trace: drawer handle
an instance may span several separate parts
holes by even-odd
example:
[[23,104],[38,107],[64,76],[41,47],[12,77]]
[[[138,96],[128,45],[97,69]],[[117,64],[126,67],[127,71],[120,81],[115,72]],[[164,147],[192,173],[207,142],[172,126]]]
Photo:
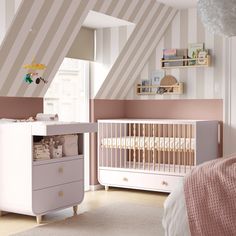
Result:
[[123,181],[128,182],[128,178],[124,177],[123,180]]
[[163,180],[161,184],[167,186],[168,186],[168,182],[164,181]]
[[59,191],[58,194],[59,197],[63,197],[64,196],[64,192],[63,191]]
[[59,167],[58,171],[59,173],[63,173],[63,167]]

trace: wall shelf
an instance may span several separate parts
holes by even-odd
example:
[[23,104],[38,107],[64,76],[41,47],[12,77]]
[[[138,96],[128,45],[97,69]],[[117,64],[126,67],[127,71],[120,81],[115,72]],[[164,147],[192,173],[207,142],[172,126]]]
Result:
[[136,94],[139,95],[178,95],[183,94],[183,88],[184,86],[182,82],[178,83],[174,84],[176,85],[161,86],[155,85],[145,85],[137,84],[136,87]]
[[[179,59],[169,59],[167,60],[161,59],[161,68],[164,69],[175,69],[180,68],[178,69],[185,68],[194,68],[205,67],[209,67],[211,62],[211,58],[208,54],[206,58],[197,58]],[[183,64],[184,65],[174,65],[179,62]],[[165,65],[169,63],[171,65]],[[194,64],[189,64],[191,63],[196,63]]]

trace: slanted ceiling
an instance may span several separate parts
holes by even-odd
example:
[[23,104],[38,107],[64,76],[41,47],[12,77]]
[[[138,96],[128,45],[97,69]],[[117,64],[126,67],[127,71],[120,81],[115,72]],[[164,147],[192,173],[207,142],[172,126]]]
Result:
[[[135,23],[136,27],[124,48],[114,64],[105,81],[97,95],[96,98],[123,98],[132,86],[137,76],[159,41],[164,32],[176,13],[176,10],[158,3],[154,0],[67,0],[23,0],[23,1],[7,34],[0,48],[0,96],[42,97],[44,96],[51,82],[74,41],[89,11],[92,10],[106,14]],[[37,62],[46,64],[47,68],[42,76],[49,81],[47,84],[40,83],[38,86],[34,83],[29,85],[23,82],[23,78],[25,71],[22,66],[31,62],[34,57]]]

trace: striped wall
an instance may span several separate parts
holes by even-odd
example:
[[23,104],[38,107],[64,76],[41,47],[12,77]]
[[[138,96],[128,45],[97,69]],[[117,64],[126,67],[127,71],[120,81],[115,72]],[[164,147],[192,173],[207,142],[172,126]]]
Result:
[[[193,8],[194,9],[182,10],[178,12],[162,38],[149,59],[138,76],[131,89],[127,89],[126,99],[204,99],[223,98],[224,72],[223,74],[224,61],[223,57],[224,53],[224,39],[219,36],[215,36],[206,31],[203,26],[197,15],[197,10]],[[195,43],[197,42],[205,42],[205,47],[210,49],[210,53],[213,57],[213,66],[208,68],[199,68],[177,69],[168,70],[167,73],[175,76],[180,81],[185,82],[185,91],[183,95],[167,95],[145,96],[138,96],[135,92],[135,84],[144,79],[150,78],[151,72],[161,68],[160,59],[162,56],[162,52],[163,48],[187,48],[189,43]]]
[[162,4],[155,3],[148,1],[143,1],[144,6],[140,9],[143,14],[137,14],[138,19],[137,22],[138,22],[133,32],[125,46],[122,51],[119,55],[115,63],[109,72],[104,83],[98,92],[95,98],[98,99],[123,99],[126,97],[127,93],[133,86],[133,84],[153,51],[159,42],[168,26],[178,10],[173,9]]
[[[129,78],[128,86],[131,87],[133,82],[148,59],[151,53],[158,43],[168,25],[171,21],[176,12],[176,10],[158,3],[154,0],[132,0],[128,1],[124,0],[65,0],[23,0],[17,15],[0,48],[0,96],[9,96],[41,97],[45,94],[61,63],[69,50],[87,15],[90,9],[135,23],[136,27],[123,50],[114,64],[98,94],[102,97],[107,96],[108,91],[112,88],[117,96],[123,88],[122,84]],[[21,81],[25,72],[21,65],[31,62],[34,57],[37,62],[46,64],[47,68],[42,75],[46,79],[49,81],[46,85],[40,83],[39,85],[33,84],[29,85]],[[121,88],[116,92],[114,87]]]
[[96,56],[95,63],[91,63],[91,98],[94,98],[104,81],[111,68],[115,62],[118,56],[122,50],[133,31],[136,25],[126,25],[126,26],[107,28],[103,28],[97,29],[95,33],[96,41]]

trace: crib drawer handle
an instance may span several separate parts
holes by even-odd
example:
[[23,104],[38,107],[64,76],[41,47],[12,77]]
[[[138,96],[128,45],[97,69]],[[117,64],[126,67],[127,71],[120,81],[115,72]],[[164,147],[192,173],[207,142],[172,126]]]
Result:
[[164,181],[162,181],[161,184],[165,186],[168,186],[168,182]]
[[125,178],[124,176],[123,181],[128,182],[128,178],[126,176]]

